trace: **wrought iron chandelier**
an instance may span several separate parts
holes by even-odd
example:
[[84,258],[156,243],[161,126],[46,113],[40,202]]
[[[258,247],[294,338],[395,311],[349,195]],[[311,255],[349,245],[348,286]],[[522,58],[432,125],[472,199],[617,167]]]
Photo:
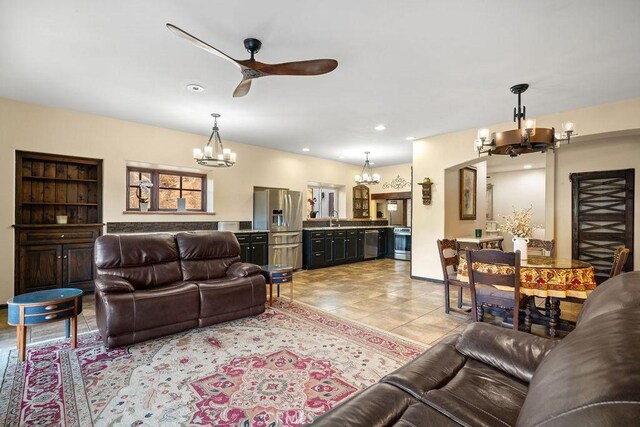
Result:
[[355,175],[355,181],[357,184],[370,185],[378,184],[380,181],[380,175],[372,173],[371,165],[368,157],[371,152],[365,152],[366,158],[362,171],[360,175]]
[[518,129],[490,133],[489,129],[479,129],[474,145],[479,155],[487,153],[515,157],[521,154],[537,152],[545,152],[549,149],[555,150],[563,140],[570,144],[571,135],[578,135],[574,131],[575,123],[570,121],[562,123],[563,133],[556,133],[554,128],[544,128],[536,127],[536,119],[526,119],[526,107],[521,104],[521,94],[527,90],[529,85],[524,83],[511,86],[510,91],[518,96],[518,105],[514,109],[513,121],[518,123]]
[[224,148],[219,133],[219,129],[217,125],[217,119],[221,115],[217,113],[212,113],[211,115],[214,119],[214,124],[211,135],[206,145],[203,149],[197,148],[193,148],[193,159],[200,165],[210,167],[231,167],[236,163],[237,155],[228,148]]

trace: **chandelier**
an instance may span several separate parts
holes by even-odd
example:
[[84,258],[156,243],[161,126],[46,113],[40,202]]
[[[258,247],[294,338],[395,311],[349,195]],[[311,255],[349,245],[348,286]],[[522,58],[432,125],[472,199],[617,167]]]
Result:
[[514,108],[513,121],[518,123],[518,129],[499,132],[490,133],[489,129],[479,129],[474,145],[479,155],[486,153],[490,155],[495,154],[515,157],[521,154],[537,152],[545,152],[549,149],[555,150],[561,142],[566,140],[568,144],[572,135],[577,135],[574,131],[575,123],[570,121],[562,123],[563,133],[556,133],[554,128],[544,128],[536,127],[536,119],[526,119],[526,107],[521,104],[521,94],[527,90],[529,85],[524,83],[511,86],[510,91],[518,96],[518,105]]
[[193,158],[199,165],[211,167],[232,167],[236,162],[237,155],[228,148],[224,148],[219,133],[219,129],[217,125],[217,119],[221,115],[213,112],[211,115],[214,119],[214,124],[211,135],[206,145],[203,149],[197,148],[193,148]]
[[380,181],[380,175],[372,173],[372,170],[368,156],[371,152],[365,152],[366,158],[362,171],[360,175],[355,175],[355,182],[358,184],[369,185],[378,184]]

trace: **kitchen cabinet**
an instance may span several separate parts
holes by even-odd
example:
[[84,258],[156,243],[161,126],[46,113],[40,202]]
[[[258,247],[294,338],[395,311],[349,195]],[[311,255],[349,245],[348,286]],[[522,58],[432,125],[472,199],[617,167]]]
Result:
[[358,185],[352,188],[353,194],[352,204],[353,208],[353,218],[366,219],[370,218],[370,214],[369,210],[370,204],[370,195],[369,188],[365,185]]
[[346,232],[345,251],[345,256],[348,261],[355,261],[358,256],[358,252],[361,252],[363,252],[363,248],[359,251],[358,250],[358,230],[350,230]]
[[237,233],[236,236],[240,245],[240,255],[241,261],[260,265],[264,265],[268,264],[268,233]]
[[[340,229],[336,228],[329,230],[303,230],[303,268],[307,269],[311,269],[360,261],[364,260],[364,229],[350,229],[346,227]],[[380,257],[384,257],[386,253],[386,237],[383,244],[385,248],[379,253]],[[380,228],[379,231],[386,235],[387,228]]]
[[385,228],[382,228],[378,230],[378,257],[384,257],[388,255],[387,252],[389,229]]

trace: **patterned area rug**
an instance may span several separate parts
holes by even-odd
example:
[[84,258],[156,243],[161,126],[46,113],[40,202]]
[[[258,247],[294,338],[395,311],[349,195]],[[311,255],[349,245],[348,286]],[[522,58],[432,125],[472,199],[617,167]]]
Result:
[[65,340],[29,346],[25,365],[18,363],[16,350],[1,353],[0,425],[52,425],[75,426],[100,425],[145,425],[296,426],[306,423],[420,354],[426,348],[413,342],[339,318],[301,304],[280,302],[260,316],[242,319],[117,349],[106,350],[96,332],[81,336],[77,350],[71,350]]

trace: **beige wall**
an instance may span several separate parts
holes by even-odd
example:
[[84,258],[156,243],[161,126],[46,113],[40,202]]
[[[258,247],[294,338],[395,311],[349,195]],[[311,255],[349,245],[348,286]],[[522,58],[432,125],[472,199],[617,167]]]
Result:
[[[370,186],[371,194],[392,193],[399,192],[410,192],[412,187],[411,166],[410,162],[405,164],[395,165],[377,168],[374,168],[374,172],[380,174],[381,178],[381,182],[375,186]],[[376,218],[377,209],[377,204],[381,205],[384,218],[397,220],[402,218],[402,211],[393,212],[392,217],[386,208],[387,204],[386,201],[376,200],[371,199],[370,205],[371,219]],[[404,184],[401,188],[394,188],[392,185],[392,180],[398,180],[395,182]],[[407,222],[411,224],[410,217],[410,212],[408,212]],[[402,205],[398,208],[402,210]],[[402,180],[406,181],[405,185]]]
[[[419,177],[429,176],[434,183],[432,187],[433,195],[431,205],[414,204],[412,251],[412,276],[441,279],[442,275],[435,241],[445,235],[445,170],[454,166],[477,161],[477,154],[472,146],[478,129],[468,130],[421,139],[413,142],[413,160],[414,176]],[[561,156],[564,149],[579,150],[590,140],[604,136],[637,134],[640,129],[640,97],[630,100],[550,115],[537,117],[537,126],[546,127],[559,126],[563,121],[572,120],[578,124],[579,135],[570,146],[563,145],[557,152]],[[570,243],[570,237],[565,224],[558,219],[556,227],[557,240],[560,248],[566,248]],[[623,151],[616,151],[609,154],[612,163],[629,161],[630,155]],[[510,122],[487,126],[494,130],[505,130],[514,128],[514,124]],[[562,187],[562,178],[559,171],[555,176],[554,186]],[[568,157],[558,157],[554,161],[559,169],[563,167],[562,163]],[[413,188],[414,200],[420,196],[420,188]],[[636,227],[636,242],[639,238],[640,227]],[[562,195],[555,193],[555,199],[559,201]],[[548,191],[549,195],[554,195],[554,190]],[[564,230],[558,231],[561,226]]]
[[[491,178],[487,181],[494,185],[493,194],[494,220],[500,223],[504,222],[503,216],[511,215],[513,208],[518,210],[532,206],[532,223],[545,228],[545,182],[546,178],[545,169],[531,169],[529,170],[524,170],[505,172],[494,172],[490,173]],[[512,236],[505,232],[500,233],[504,237],[503,248],[506,251],[512,251],[513,247]]]
[[[0,209],[0,275],[0,301],[5,301],[13,295],[14,271],[14,234],[11,226],[14,222],[15,150],[21,150],[99,158],[104,159],[104,200],[103,221],[187,221],[252,220],[252,202],[253,186],[279,187],[305,191],[307,181],[328,182],[345,185],[348,191],[343,211],[351,211],[351,191],[353,176],[360,171],[357,166],[232,142],[224,143],[238,153],[238,164],[230,169],[203,169],[213,181],[215,191],[214,200],[215,216],[189,215],[125,215],[126,161],[134,161],[169,166],[193,168],[197,166],[191,158],[192,148],[205,145],[207,136],[197,135],[65,110],[45,107],[0,98],[0,138],[3,154],[0,160],[0,178],[6,184],[2,186],[4,204]],[[224,137],[224,126],[220,130]]]
[[445,171],[445,228],[444,237],[453,238],[475,235],[475,229],[484,229],[486,221],[486,180],[487,162],[484,160],[468,166],[475,167],[477,171],[476,202],[476,220],[460,220],[460,171],[461,167],[450,168]]

